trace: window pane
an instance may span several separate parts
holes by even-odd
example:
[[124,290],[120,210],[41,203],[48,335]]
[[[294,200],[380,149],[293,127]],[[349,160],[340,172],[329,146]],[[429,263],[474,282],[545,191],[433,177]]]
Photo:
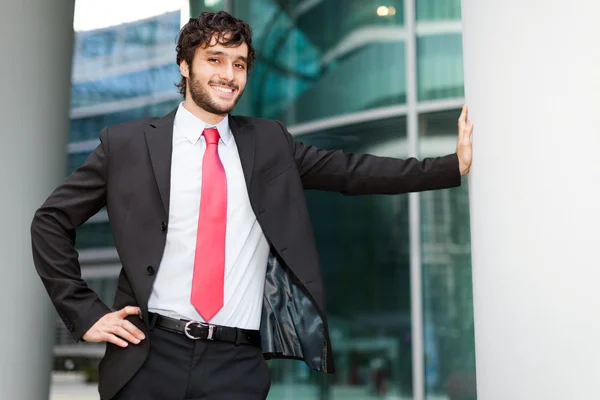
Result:
[[460,33],[443,34],[422,36],[417,37],[417,72],[418,100],[424,101],[460,97],[464,96],[464,89],[462,51],[462,37]]
[[140,69],[130,73],[108,76],[98,76],[98,79],[75,83],[72,86],[71,106],[74,108],[83,107],[126,99],[132,99],[142,96],[150,96],[153,94],[171,92],[176,93],[175,83],[179,81],[179,68],[174,61],[169,64],[148,68]]
[[[471,263],[469,214],[467,180],[463,178],[462,186],[454,189],[426,192],[420,194],[422,239],[422,251],[425,353],[425,375],[427,399],[438,400],[442,394],[451,399],[470,400],[476,399],[475,384],[475,360]],[[421,150],[423,156],[436,155],[440,147],[451,147],[456,139],[456,121],[460,113],[459,109],[421,115],[419,119]]]
[[237,106],[236,113],[279,119],[289,125],[326,117],[384,106],[404,103],[406,98],[405,71],[405,46],[402,38],[403,2],[399,0],[388,2],[395,12],[384,16],[377,16],[377,8],[381,5],[379,1],[369,0],[350,0],[343,3],[329,1],[315,2],[312,7],[304,7],[306,2],[298,0],[286,2],[284,6],[274,0],[256,0],[252,2],[233,0],[235,15],[249,22],[254,32],[253,42],[257,52],[258,60],[249,80],[245,95]]
[[418,0],[415,2],[416,10],[416,15],[417,21],[427,21],[450,20],[460,20],[461,16],[460,0]]
[[87,58],[92,58],[111,54],[114,48],[115,42],[116,44],[118,34],[116,30],[107,30],[105,31],[101,31],[88,34],[83,34],[78,38],[81,43],[79,56]]

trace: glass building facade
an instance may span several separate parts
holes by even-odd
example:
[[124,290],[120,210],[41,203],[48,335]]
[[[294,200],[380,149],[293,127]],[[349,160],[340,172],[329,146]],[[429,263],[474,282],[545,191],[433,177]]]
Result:
[[[468,196],[466,178],[461,188],[401,196],[369,196],[347,197],[334,193],[306,192],[322,265],[337,373],[328,377],[314,372],[300,361],[269,360],[273,383],[269,399],[424,399],[475,400],[475,364]],[[390,0],[385,3],[373,0],[267,0],[191,1],[189,14],[196,15],[201,11],[224,9],[251,23],[258,60],[234,114],[277,119],[286,124],[296,139],[326,148],[404,158],[438,156],[455,151],[457,117],[464,102],[460,0]],[[96,143],[102,127],[149,116],[162,116],[175,108],[181,99],[174,85],[179,79],[174,50],[181,17],[177,11],[141,21],[76,35],[72,97],[72,119],[69,149],[69,172],[83,162]],[[113,245],[106,213],[101,212],[79,228],[77,240],[85,276],[106,302],[111,305],[120,266]],[[73,344],[58,323],[56,359],[79,354],[102,354],[99,346]]]

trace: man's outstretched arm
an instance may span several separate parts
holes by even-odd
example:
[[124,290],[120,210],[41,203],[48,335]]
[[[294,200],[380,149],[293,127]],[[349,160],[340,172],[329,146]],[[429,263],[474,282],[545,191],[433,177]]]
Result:
[[467,118],[467,108],[465,105],[459,119],[459,128],[456,153],[442,157],[419,160],[414,158],[400,159],[362,154],[347,153],[340,150],[324,150],[295,140],[281,124],[290,145],[304,188],[332,191],[337,191],[347,195],[378,194],[397,194],[455,187],[461,184],[460,176],[468,173],[471,164],[472,150],[470,136],[474,125]]

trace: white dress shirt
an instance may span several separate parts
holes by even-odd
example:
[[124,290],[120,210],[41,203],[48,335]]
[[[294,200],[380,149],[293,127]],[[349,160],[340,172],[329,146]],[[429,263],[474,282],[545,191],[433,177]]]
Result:
[[[176,318],[204,321],[190,301],[201,192],[202,172],[202,162],[206,147],[205,139],[202,135],[204,128],[213,126],[203,122],[183,107],[181,102],[174,120],[169,217],[166,245],[149,300],[149,311]],[[214,324],[249,329],[259,329],[262,308],[267,259],[269,254],[269,245],[251,207],[237,147],[229,126],[228,116],[215,126],[220,134],[218,152],[227,176],[227,215],[225,255],[224,306],[209,322]]]

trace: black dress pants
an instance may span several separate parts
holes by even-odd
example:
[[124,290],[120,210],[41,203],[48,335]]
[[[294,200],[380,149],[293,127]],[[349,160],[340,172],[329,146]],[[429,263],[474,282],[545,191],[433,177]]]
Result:
[[201,400],[265,400],[271,384],[270,374],[260,349],[253,346],[226,342],[199,340],[192,340],[183,335],[155,327],[150,333],[150,354],[140,369],[116,396],[113,400],[182,400],[186,399]]

